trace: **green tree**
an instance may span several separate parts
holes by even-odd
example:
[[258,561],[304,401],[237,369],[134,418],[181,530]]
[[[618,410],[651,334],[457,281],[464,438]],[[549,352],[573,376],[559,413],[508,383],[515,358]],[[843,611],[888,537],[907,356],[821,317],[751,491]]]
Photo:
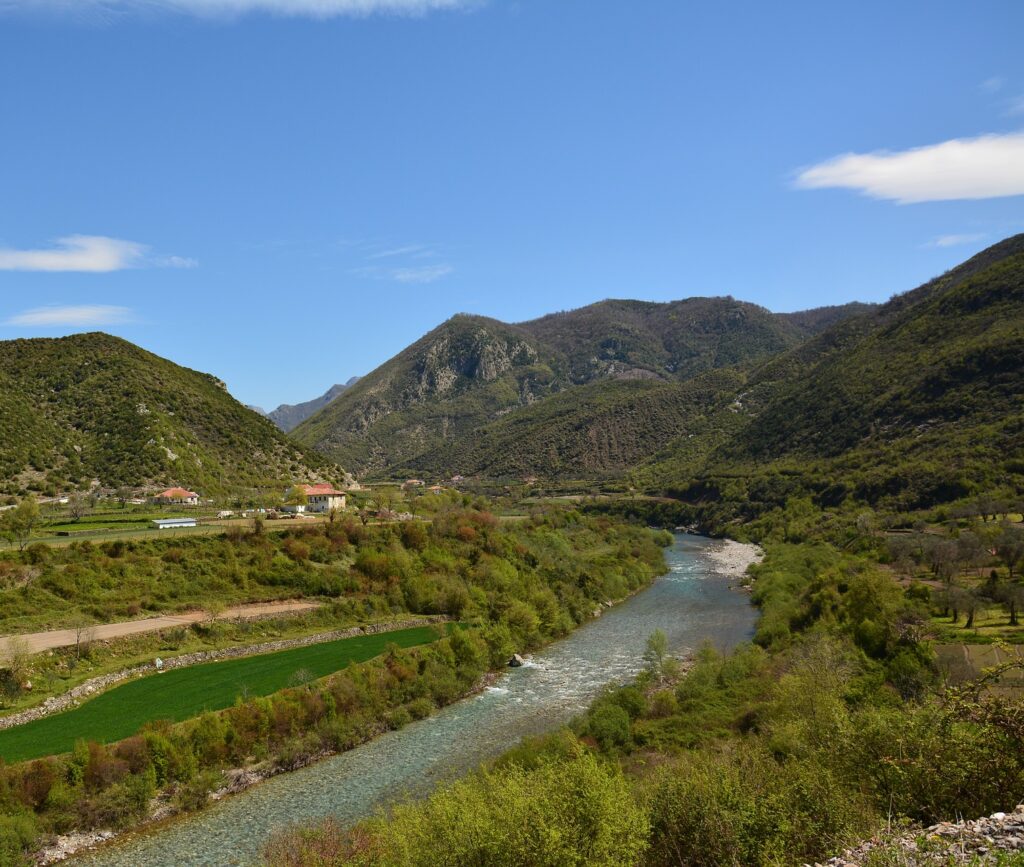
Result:
[[285,504],[292,505],[306,505],[308,501],[308,497],[304,485],[294,485],[290,490]]
[[1007,525],[1002,530],[996,540],[995,548],[997,555],[1008,569],[1010,580],[1013,580],[1015,570],[1024,559],[1024,531],[1017,527]]
[[5,512],[0,519],[0,531],[6,539],[18,545],[20,552],[24,550],[40,520],[40,511],[38,503],[34,496],[28,495],[16,507]]
[[657,677],[662,676],[668,645],[667,638],[663,630],[657,629],[649,637],[646,644],[645,657],[650,672]]

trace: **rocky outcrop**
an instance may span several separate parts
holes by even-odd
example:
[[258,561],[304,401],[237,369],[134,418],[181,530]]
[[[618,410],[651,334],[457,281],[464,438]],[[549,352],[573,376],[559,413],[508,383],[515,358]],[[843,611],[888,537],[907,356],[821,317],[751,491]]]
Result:
[[902,867],[947,867],[958,864],[1001,864],[1009,853],[1024,854],[1024,804],[1019,804],[1012,813],[997,812],[988,817],[970,821],[944,822],[925,828],[898,835],[873,839],[849,850],[815,867],[859,867],[878,864],[898,864]]

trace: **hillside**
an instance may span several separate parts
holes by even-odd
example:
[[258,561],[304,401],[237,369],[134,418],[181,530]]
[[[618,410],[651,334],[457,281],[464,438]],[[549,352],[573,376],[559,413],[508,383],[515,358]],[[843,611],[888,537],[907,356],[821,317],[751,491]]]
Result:
[[[608,301],[514,325],[469,315],[455,316],[364,378],[335,401],[294,429],[294,436],[360,474],[385,475],[408,471],[442,475],[453,472],[513,475],[525,470],[571,476],[619,474],[669,435],[687,398],[670,387],[632,390],[607,383],[626,380],[645,380],[668,386],[714,370],[753,365],[799,344],[815,327],[813,319],[804,324],[731,298],[696,298],[667,303]],[[629,402],[639,396],[650,401],[655,426],[645,432]],[[495,453],[485,444],[510,442],[521,443],[513,460],[508,448]],[[572,389],[598,383],[606,385],[575,395]],[[845,314],[840,312],[823,317],[827,321]],[[557,419],[557,432],[546,430]]]
[[441,445],[446,439],[466,436],[483,422],[517,406],[528,404],[558,387],[553,356],[517,328],[482,317],[459,315],[442,324],[391,360],[358,381],[350,390],[294,430],[295,439],[318,449],[360,474],[385,472]]
[[32,339],[0,342],[0,483],[8,493],[28,487],[43,491],[86,485],[95,477],[105,486],[182,484],[208,494],[301,478],[340,478],[344,472],[327,460],[290,442],[272,423],[234,400],[215,377],[183,368],[123,340],[101,333],[86,333],[58,339]]
[[838,505],[850,498],[909,510],[965,496],[981,488],[1011,488],[1024,482],[1024,403],[1024,235],[1017,235],[985,251],[946,274],[871,311],[839,323],[806,344],[762,366],[737,398],[742,405],[742,422],[731,438],[692,460],[681,457],[686,444],[675,440],[636,475],[645,487],[673,490],[690,500],[744,499],[752,511],[778,505],[789,495],[811,492],[822,505]]
[[804,331],[786,318],[757,306],[727,298],[693,298],[666,303],[614,300],[605,301],[572,311],[554,314],[519,325],[522,329],[560,356],[571,382],[579,384],[610,376],[686,379],[703,372],[774,355],[796,344],[802,337]]
[[671,440],[698,431],[704,433],[706,414],[717,407],[723,394],[734,392],[745,381],[741,373],[733,369],[710,372],[684,383],[644,379],[601,380],[562,391],[477,429],[470,437],[448,444],[409,463],[408,470],[415,474],[446,466],[459,474],[512,479],[533,475],[544,478],[581,479],[620,478]]

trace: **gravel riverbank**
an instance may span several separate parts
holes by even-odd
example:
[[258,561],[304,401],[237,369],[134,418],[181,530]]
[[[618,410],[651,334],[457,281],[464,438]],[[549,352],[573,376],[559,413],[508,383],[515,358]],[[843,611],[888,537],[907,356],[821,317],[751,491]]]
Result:
[[733,578],[741,579],[745,577],[749,567],[762,561],[764,557],[764,552],[759,546],[749,543],[743,543],[727,539],[722,539],[717,546],[708,550],[705,554],[714,565],[715,571],[722,575]]

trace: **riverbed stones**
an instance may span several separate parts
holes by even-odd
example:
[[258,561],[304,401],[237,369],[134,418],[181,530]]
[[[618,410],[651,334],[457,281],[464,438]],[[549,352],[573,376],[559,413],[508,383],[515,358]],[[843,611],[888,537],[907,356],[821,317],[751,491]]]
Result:
[[1017,805],[1013,813],[995,812],[991,816],[971,821],[943,822],[894,837],[885,837],[865,842],[816,867],[862,867],[876,862],[875,850],[884,847],[887,852],[899,852],[900,864],[909,867],[943,867],[961,864],[995,864],[1008,853],[1024,853],[1024,804]]

